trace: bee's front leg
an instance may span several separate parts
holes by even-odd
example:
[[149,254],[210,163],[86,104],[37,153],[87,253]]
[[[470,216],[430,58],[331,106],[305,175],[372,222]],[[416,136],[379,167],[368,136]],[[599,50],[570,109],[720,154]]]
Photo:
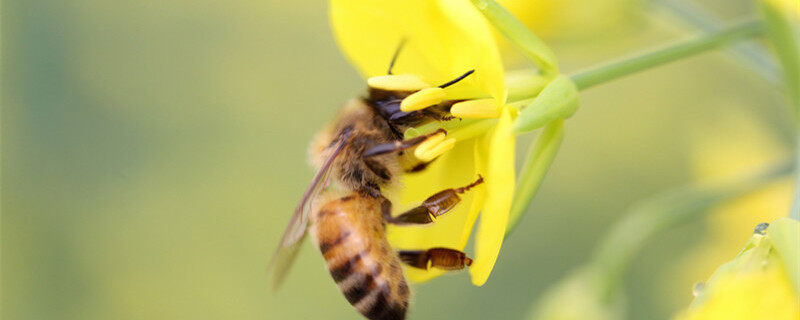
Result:
[[484,179],[480,176],[476,181],[464,187],[447,189],[441,191],[429,197],[420,205],[396,217],[391,216],[391,213],[384,210],[384,218],[388,223],[399,224],[425,224],[432,223],[435,217],[441,216],[449,211],[457,205],[461,200],[458,194],[462,194],[473,187],[482,183]]

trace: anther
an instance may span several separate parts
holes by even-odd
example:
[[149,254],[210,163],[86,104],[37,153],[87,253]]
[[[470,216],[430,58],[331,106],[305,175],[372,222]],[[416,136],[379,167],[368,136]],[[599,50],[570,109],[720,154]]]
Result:
[[418,158],[420,158],[420,155],[425,154],[435,146],[445,140],[446,132],[438,132],[426,138],[423,142],[418,145],[414,151],[414,155]]
[[370,88],[380,89],[390,91],[418,91],[426,88],[430,88],[431,86],[416,75],[408,74],[401,74],[399,75],[384,75],[371,77],[367,81]]
[[453,116],[460,118],[475,118],[479,119],[492,118],[497,118],[500,114],[500,110],[495,99],[489,98],[487,99],[483,99],[469,100],[456,103],[451,107],[450,112]]
[[432,87],[423,89],[412,94],[403,99],[400,105],[401,112],[409,112],[419,110],[438,104],[443,101],[446,96],[446,93],[444,89],[437,87]]
[[429,162],[433,160],[448,151],[454,147],[456,140],[453,138],[449,138],[441,141],[431,141],[431,143],[425,142],[419,147],[415,150],[414,155],[419,159],[424,162]]

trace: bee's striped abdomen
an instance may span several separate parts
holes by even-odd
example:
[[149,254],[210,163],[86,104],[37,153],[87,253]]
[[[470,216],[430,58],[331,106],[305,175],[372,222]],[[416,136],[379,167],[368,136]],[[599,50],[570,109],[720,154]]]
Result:
[[330,274],[347,300],[361,313],[368,318],[373,320],[404,319],[408,307],[409,289],[402,272],[399,259],[389,245],[384,233],[379,202],[375,199],[355,194],[328,202],[315,215],[313,230],[318,246],[326,261]]

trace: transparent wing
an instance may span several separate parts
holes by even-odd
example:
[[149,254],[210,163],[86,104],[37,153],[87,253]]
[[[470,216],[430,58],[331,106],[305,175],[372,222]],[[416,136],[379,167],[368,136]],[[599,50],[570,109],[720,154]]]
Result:
[[277,249],[270,262],[268,270],[272,278],[272,288],[273,292],[279,289],[297,255],[305,237],[310,213],[313,201],[328,184],[332,164],[344,146],[349,132],[345,132],[339,139],[331,154],[314,177],[295,210],[285,230]]

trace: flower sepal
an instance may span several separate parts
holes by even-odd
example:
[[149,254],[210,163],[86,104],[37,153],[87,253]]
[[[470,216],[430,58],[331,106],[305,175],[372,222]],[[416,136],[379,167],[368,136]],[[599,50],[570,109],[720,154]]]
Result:
[[521,109],[519,115],[515,121],[513,127],[516,133],[532,131],[542,127],[555,120],[569,118],[577,111],[579,104],[579,92],[577,87],[573,81],[568,77],[563,75],[559,75],[547,85],[529,105]]

